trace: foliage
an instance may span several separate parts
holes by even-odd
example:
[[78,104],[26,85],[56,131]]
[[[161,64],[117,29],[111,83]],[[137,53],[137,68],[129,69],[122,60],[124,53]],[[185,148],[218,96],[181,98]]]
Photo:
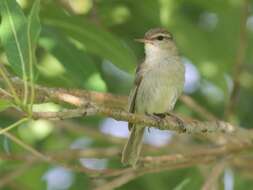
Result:
[[[35,100],[41,94],[36,94],[35,85],[66,88],[92,90],[112,93],[118,95],[127,95],[132,85],[134,69],[143,56],[143,45],[136,43],[134,39],[142,36],[149,29],[155,27],[164,27],[172,32],[183,60],[189,70],[185,92],[208,111],[220,119],[228,120],[238,126],[250,129],[253,124],[252,110],[253,104],[253,54],[253,15],[250,11],[246,21],[246,34],[242,32],[243,22],[242,17],[244,4],[248,3],[249,8],[253,6],[251,1],[228,0],[222,1],[182,0],[178,1],[160,0],[147,0],[143,1],[129,0],[80,0],[76,1],[66,0],[19,0],[19,4],[14,0],[0,0],[0,7],[1,22],[0,27],[0,92],[6,95],[0,99],[0,189],[52,189],[91,189],[104,183],[104,179],[92,180],[89,175],[64,166],[69,165],[74,165],[80,168],[91,165],[97,169],[101,167],[122,168],[118,154],[107,160],[104,155],[101,160],[88,160],[77,158],[68,160],[74,147],[85,149],[93,149],[122,148],[122,140],[117,137],[112,137],[102,133],[102,128],[109,120],[99,116],[78,118],[74,120],[57,122],[46,120],[31,120],[33,111],[57,111],[62,110],[71,106],[47,100],[42,104],[34,104]],[[213,165],[206,166],[202,165],[160,172],[156,175],[150,174],[144,175],[118,188],[119,189],[200,189],[204,183],[205,179]],[[221,188],[226,175],[231,177],[236,189],[248,189],[252,184],[252,171],[225,167],[224,178],[222,174],[216,185]],[[169,154],[186,151],[188,143],[192,145],[189,149],[196,145],[217,144],[195,137],[183,137],[177,136],[173,142],[180,138],[181,146],[177,149],[169,144],[163,145],[160,153]],[[233,80],[235,75],[239,75],[240,91],[233,109],[228,117],[224,114],[228,106],[233,86]],[[35,150],[51,155],[58,154],[59,165],[41,155],[36,155],[41,158],[37,161],[17,157],[21,155],[32,157]],[[202,119],[200,115],[179,101],[175,111],[188,117]],[[23,94],[19,95],[12,80],[15,75],[23,80]],[[7,138],[10,133],[37,150],[25,149],[21,144],[11,138]],[[1,128],[13,129],[5,135],[1,134]],[[234,69],[240,60],[242,55],[242,65],[238,71]],[[26,117],[20,120],[20,115],[15,110],[22,110]],[[107,125],[123,125],[125,124],[111,122]],[[21,172],[13,177],[9,177],[17,170]],[[56,177],[63,175],[57,182]],[[240,51],[244,48],[245,56]],[[242,35],[246,35],[244,43]],[[151,153],[157,155],[159,151]]]

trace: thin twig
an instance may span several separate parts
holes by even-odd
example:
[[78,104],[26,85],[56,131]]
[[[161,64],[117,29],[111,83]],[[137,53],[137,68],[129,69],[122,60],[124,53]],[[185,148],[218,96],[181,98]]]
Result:
[[50,158],[37,151],[37,150],[25,143],[24,142],[13,135],[7,132],[5,132],[4,135],[6,136],[14,142],[16,143],[26,150],[30,152],[36,157],[41,158],[39,159],[43,160],[47,162],[50,161]]
[[189,96],[183,95],[180,97],[180,101],[181,101],[190,108],[197,113],[204,119],[211,121],[216,120],[218,120],[218,118],[213,114],[206,109],[195,101],[194,99]]
[[1,62],[0,64],[0,73],[8,87],[13,96],[16,103],[19,104],[20,102],[20,100],[17,94],[13,84],[12,83],[8,76],[8,74],[7,74],[5,69],[3,65],[2,64]]
[[29,152],[32,153],[33,156],[35,156],[35,158],[39,158],[39,160],[41,160],[53,165],[60,165],[64,167],[74,171],[79,172],[85,173],[91,175],[95,175],[102,174],[107,172],[106,170],[104,171],[98,170],[94,170],[83,167],[85,166],[80,167],[80,166],[69,165],[65,163],[61,163],[58,161],[47,155],[43,154],[35,149],[29,145],[25,143],[13,135],[7,132],[6,132],[3,134],[13,141]]
[[[40,153],[56,161],[67,161],[76,160],[82,158],[103,158],[120,157],[121,149],[113,147],[109,148],[93,148],[82,150],[84,149],[69,149],[62,151],[57,151],[44,153]],[[24,161],[33,160],[37,160],[37,157],[32,154],[33,155],[21,154],[1,154],[0,152],[0,158],[3,160],[10,160],[14,161],[15,160]]]
[[241,15],[240,26],[240,33],[238,49],[237,50],[236,61],[234,65],[233,74],[233,87],[230,98],[228,101],[227,106],[226,105],[224,116],[225,114],[225,119],[228,119],[234,112],[237,101],[239,95],[240,87],[240,79],[246,54],[246,49],[248,41],[247,40],[247,20],[249,13],[249,4],[250,6],[249,0],[244,0],[242,4],[243,4]]
[[4,95],[11,97],[9,98],[13,98],[13,95],[8,92],[5,90],[1,88],[0,89],[1,93],[6,94]]
[[28,118],[25,118],[21,119],[13,124],[5,128],[0,130],[0,135],[5,133],[10,130],[14,128],[27,121],[28,121]]
[[219,159],[223,156],[227,156],[229,154],[236,154],[248,149],[249,150],[253,148],[253,144],[249,144],[245,143],[247,144],[237,145],[223,146],[215,148],[207,149],[188,154],[177,154],[164,156],[152,157],[145,157],[141,159],[141,163],[139,168],[135,169],[131,168],[127,168],[120,171],[116,171],[116,176],[113,172],[110,174],[108,174],[104,177],[118,176],[110,181],[96,188],[96,190],[111,190],[121,186],[127,183],[132,180],[149,173],[153,173],[170,170],[189,167],[213,162]]
[[219,163],[215,165],[212,169],[210,173],[207,177],[206,180],[203,185],[201,189],[202,190],[212,190],[212,189],[217,181],[220,175],[221,175],[225,168],[226,162],[225,164],[225,160],[221,160],[223,161],[217,162]]

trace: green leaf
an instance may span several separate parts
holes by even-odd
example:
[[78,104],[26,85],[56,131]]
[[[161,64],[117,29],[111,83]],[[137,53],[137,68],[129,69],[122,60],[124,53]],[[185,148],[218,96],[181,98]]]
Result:
[[33,71],[34,66],[36,63],[35,51],[36,49],[36,44],[40,34],[41,28],[39,16],[40,6],[40,0],[36,0],[34,3],[28,18],[28,27],[27,25],[28,31],[28,38],[29,56],[29,64],[30,80],[33,81],[34,71]]
[[[35,95],[34,84],[34,66],[36,63],[37,62],[35,54],[36,46],[37,41],[41,30],[41,27],[39,17],[40,4],[40,0],[36,0],[33,5],[32,9],[28,18],[28,23],[27,27],[28,33],[27,37],[28,37],[29,56],[29,63],[28,61],[29,69],[29,78],[32,84],[31,89],[30,101],[30,105],[32,105],[34,100]],[[32,109],[30,106],[30,110]]]
[[64,36],[59,34],[57,30],[52,30],[48,28],[45,27],[45,30],[43,30],[41,39],[39,43],[44,48],[57,58],[58,61],[62,64],[66,71],[66,74],[71,77],[70,78],[74,80],[72,84],[76,87],[83,87],[84,84],[88,77],[89,77],[96,72],[97,72],[97,69],[95,64],[93,60],[88,56],[86,52],[81,49],[77,47],[72,43]]
[[36,0],[34,3],[31,11],[28,18],[28,28],[31,38],[31,44],[34,46],[36,43],[38,39],[41,29],[40,21],[39,17],[40,5],[40,0]]
[[[0,8],[2,20],[0,31],[0,35],[2,43],[4,47],[8,60],[12,68],[18,76],[22,76],[24,83],[24,100],[23,102],[26,106],[28,97],[28,87],[27,80],[29,79],[33,83],[34,74],[33,71],[33,66],[36,62],[35,55],[35,45],[39,35],[40,31],[40,26],[38,14],[39,10],[40,0],[36,0],[33,6],[30,14],[28,20],[25,16],[22,10],[19,6],[15,0],[2,0],[0,3]],[[34,96],[34,91],[32,87],[31,94],[31,103]]]
[[6,100],[0,99],[0,112],[3,111],[12,106],[12,103],[11,102]]
[[0,3],[0,12],[2,17],[2,21],[0,29],[0,33],[1,41],[3,45],[9,62],[13,70],[20,76],[24,76],[25,79],[27,77],[26,64],[28,61],[29,56],[28,55],[27,24],[27,20],[21,9],[15,0],[1,0]]
[[88,51],[97,55],[102,58],[110,60],[114,64],[120,68],[129,71],[133,69],[136,58],[132,52],[120,39],[115,36],[83,18],[65,15],[63,12],[56,10],[60,8],[47,9],[43,13],[44,17],[43,22],[48,26],[57,28],[65,34],[81,43]]
[[3,149],[6,154],[11,154],[11,141],[5,136],[3,136]]

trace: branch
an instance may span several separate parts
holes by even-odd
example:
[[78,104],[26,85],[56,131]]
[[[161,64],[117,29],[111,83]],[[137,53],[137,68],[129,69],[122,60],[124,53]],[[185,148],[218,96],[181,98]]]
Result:
[[240,79],[243,67],[244,61],[246,56],[247,38],[247,20],[249,12],[249,7],[250,5],[249,0],[244,0],[243,2],[243,6],[241,11],[240,30],[239,43],[237,51],[236,60],[233,71],[233,87],[230,98],[227,104],[225,111],[225,116],[226,120],[231,114],[233,114],[236,104],[239,95],[240,87]]
[[189,96],[185,95],[183,95],[178,99],[193,111],[197,113],[199,115],[204,119],[211,121],[214,120],[218,120],[218,118],[213,114],[206,109],[195,101],[194,99]]
[[[108,93],[103,93],[92,91],[73,89],[50,88],[37,85],[36,88],[37,93],[36,99],[36,103],[40,103],[48,100],[52,100],[60,103],[64,102],[74,106],[80,107],[88,102],[92,102],[98,105],[102,105],[106,107],[109,107],[121,109],[126,109],[128,97],[124,96],[116,95]],[[202,106],[198,104],[195,100],[190,97],[186,95],[182,95],[179,99],[184,104],[203,118],[207,120],[216,120],[217,118],[211,113]],[[23,81],[17,78],[12,78],[13,83],[18,90],[19,95],[22,96],[23,86]],[[11,99],[8,97],[4,94],[0,92],[0,97],[6,99]]]
[[103,173],[99,170],[94,170],[87,168],[83,166],[82,167],[78,166],[69,165],[69,164],[62,162],[61,163],[51,157],[47,155],[45,155],[35,149],[29,145],[24,142],[13,135],[7,132],[5,132],[4,135],[6,136],[14,142],[16,143],[24,149],[31,153],[37,160],[43,161],[50,164],[55,165],[60,165],[68,169],[78,172],[80,172],[92,175],[97,175],[97,173]]
[[185,121],[181,118],[182,123],[178,121],[175,117],[167,116],[163,119],[157,119],[151,116],[144,115],[140,114],[134,114],[121,110],[111,108],[107,108],[102,106],[97,106],[91,103],[87,103],[87,104],[80,108],[69,110],[65,110],[58,112],[34,112],[32,116],[36,119],[44,119],[59,120],[72,118],[85,116],[100,115],[104,116],[111,117],[117,120],[127,121],[136,124],[142,124],[142,125],[155,127],[161,130],[171,130],[191,134],[198,134],[218,132],[223,133],[230,133],[234,132],[235,128],[231,125],[225,122],[219,121],[209,121],[203,122],[195,120],[189,121]]
[[210,173],[206,178],[206,180],[203,185],[201,189],[202,190],[212,190],[215,185],[216,185],[220,175],[221,175],[225,168],[226,164],[225,160],[221,160],[223,161],[217,162],[219,163],[215,165],[212,169]]
[[252,149],[253,145],[249,143],[243,143],[245,144],[235,145],[231,144],[208,149],[200,150],[194,152],[189,154],[178,154],[153,157],[148,156],[141,159],[141,163],[140,167],[136,169],[130,168],[125,169],[115,173],[107,174],[106,177],[118,176],[110,181],[96,188],[96,190],[111,190],[121,186],[127,183],[132,180],[137,178],[145,174],[171,170],[182,168],[191,167],[197,165],[205,164],[210,163],[216,161],[220,159],[224,156],[241,153],[243,151]]
[[[77,160],[80,158],[106,158],[119,157],[120,159],[121,149],[119,148],[112,147],[110,148],[100,148],[80,149],[69,149],[62,151],[46,152],[40,153],[42,154],[46,157],[50,158],[51,160],[58,161],[60,166],[62,162],[64,162],[73,160]],[[39,158],[33,154],[13,154],[6,154],[0,153],[0,156],[1,160],[22,161],[32,161],[30,160],[37,161],[46,161]]]
[[[152,126],[158,128],[162,130],[172,130],[180,132],[184,132],[190,134],[198,134],[218,132],[225,133],[230,133],[235,131],[235,127],[226,122],[218,121],[210,121],[202,122],[195,120],[187,121],[183,121],[184,127],[182,129],[182,124],[178,122],[175,118],[169,116],[164,119],[160,120],[154,119],[153,117],[149,117],[145,115],[136,114],[132,114],[125,111],[124,110],[126,103],[127,98],[106,93],[91,92],[83,90],[78,90],[72,89],[72,90],[49,88],[38,86],[36,86],[37,94],[36,98],[37,102],[44,102],[49,99],[63,103],[67,103],[75,106],[80,108],[69,110],[65,110],[58,112],[47,112],[33,113],[33,117],[38,119],[39,118],[58,120],[84,116],[91,115],[100,115],[115,118],[113,119],[119,120],[128,121],[132,123],[145,125],[146,126]],[[189,98],[184,98],[184,102],[188,102],[193,107],[199,112],[203,112],[208,115],[207,117],[210,119],[214,119],[215,117],[207,111],[202,111],[205,109],[198,106],[197,110],[196,107],[197,103],[193,101],[189,101]],[[22,92],[23,85],[20,79],[16,78],[12,80],[13,82],[19,90],[18,92]],[[0,97],[9,98],[5,95],[0,93]]]

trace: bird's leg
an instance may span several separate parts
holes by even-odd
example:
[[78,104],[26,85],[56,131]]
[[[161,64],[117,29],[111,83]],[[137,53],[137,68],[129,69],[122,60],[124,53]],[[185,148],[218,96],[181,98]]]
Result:
[[159,118],[160,119],[164,119],[166,117],[167,113],[153,113],[153,116],[155,116]]
[[186,129],[184,125],[184,121],[173,113],[171,112],[166,112],[166,116],[167,115],[174,118],[178,124],[179,127],[181,128],[182,132],[186,132]]
[[[153,118],[154,119],[158,122],[162,122],[161,121],[166,115],[167,114],[160,113],[156,113],[150,114],[146,112],[145,113],[146,115]],[[150,128],[152,127],[148,127],[148,132],[150,132]]]
[[[146,112],[145,111],[145,115],[149,116],[153,116],[152,115]],[[148,128],[148,132],[150,133],[150,127],[146,127]]]
[[150,114],[146,112],[145,114],[150,117],[151,117],[157,121],[157,122],[161,122],[162,119],[166,117],[166,112],[165,114],[163,113],[156,113]]
[[[166,117],[167,113],[156,113],[150,114],[146,112],[145,113],[146,115],[151,117],[157,121],[158,123],[162,122],[162,118],[163,119]],[[148,127],[148,132],[150,132],[150,127]]]

